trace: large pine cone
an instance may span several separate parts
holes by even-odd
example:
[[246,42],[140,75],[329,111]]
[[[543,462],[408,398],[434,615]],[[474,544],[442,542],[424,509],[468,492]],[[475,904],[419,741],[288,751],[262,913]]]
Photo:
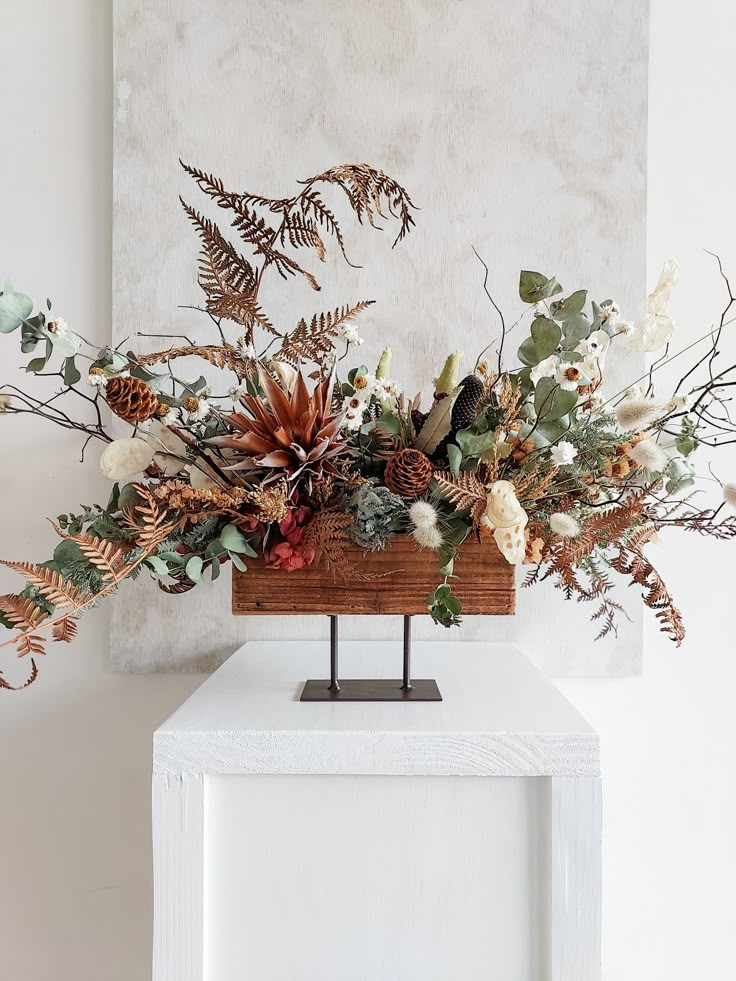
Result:
[[477,416],[479,404],[484,391],[484,382],[476,375],[472,374],[461,380],[462,389],[457,398],[453,407],[451,418],[451,425],[453,433],[472,425]]
[[431,481],[433,473],[433,465],[427,456],[422,452],[413,448],[405,448],[394,454],[387,463],[384,475],[384,483],[394,493],[404,497],[418,497],[427,489]]
[[109,380],[105,388],[105,398],[111,410],[121,418],[130,423],[142,422],[151,418],[158,411],[159,403],[156,394],[140,379],[129,376],[123,377],[114,377]]

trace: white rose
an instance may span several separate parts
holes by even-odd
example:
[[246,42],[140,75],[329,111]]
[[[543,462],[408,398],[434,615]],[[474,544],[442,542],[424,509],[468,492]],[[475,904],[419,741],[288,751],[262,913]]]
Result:
[[554,376],[560,364],[559,358],[555,355],[550,355],[549,357],[540,362],[531,369],[530,376],[531,381],[536,386],[540,379]]
[[129,479],[142,472],[152,463],[154,456],[154,449],[143,439],[134,437],[115,440],[106,447],[100,459],[100,467],[105,477],[116,481]]

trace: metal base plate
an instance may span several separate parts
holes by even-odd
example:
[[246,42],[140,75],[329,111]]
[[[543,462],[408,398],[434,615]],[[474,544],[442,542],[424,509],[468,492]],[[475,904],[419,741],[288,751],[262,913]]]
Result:
[[340,691],[330,691],[330,680],[309,680],[305,683],[300,700],[304,702],[315,701],[443,701],[435,679],[412,679],[410,690],[402,689],[403,680],[375,679],[340,679]]

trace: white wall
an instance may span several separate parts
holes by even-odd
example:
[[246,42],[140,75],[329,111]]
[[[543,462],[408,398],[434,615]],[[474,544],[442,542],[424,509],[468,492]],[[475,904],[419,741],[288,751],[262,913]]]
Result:
[[[730,936],[736,927],[734,910],[736,790],[729,780],[736,725],[732,708],[736,675],[726,602],[733,590],[733,548],[691,538],[662,545],[660,566],[686,611],[691,635],[677,652],[649,625],[644,677],[622,681],[566,681],[562,688],[601,732],[604,756],[605,816],[605,981],[726,981],[734,976]],[[1,693],[0,726],[2,877],[0,881],[0,943],[3,977],[19,981],[143,981],[149,977],[150,918],[149,833],[150,732],[200,681],[192,676],[119,676],[109,672],[105,612],[99,611],[84,621],[80,641],[70,649],[51,648],[39,683],[21,695]],[[104,0],[4,0],[0,102],[3,138],[0,273],[39,299],[47,291],[81,332],[104,340],[109,329],[110,143],[110,12]],[[720,295],[711,262],[699,251],[702,246],[721,251],[736,278],[732,186],[736,163],[736,140],[730,121],[736,76],[730,43],[736,16],[727,0],[653,0],[651,21],[649,279],[653,280],[664,257],[679,256],[683,275],[677,303],[684,337],[704,332],[716,316]],[[45,558],[53,538],[41,518],[103,492],[92,473],[72,463],[78,442],[38,424],[5,418],[0,423],[0,550],[3,556]],[[626,59],[626,51],[611,50],[600,37],[601,58]],[[2,667],[11,677],[20,669],[2,651]],[[15,587],[14,577],[1,573],[0,590]],[[11,345],[5,344],[0,359],[5,377]]]

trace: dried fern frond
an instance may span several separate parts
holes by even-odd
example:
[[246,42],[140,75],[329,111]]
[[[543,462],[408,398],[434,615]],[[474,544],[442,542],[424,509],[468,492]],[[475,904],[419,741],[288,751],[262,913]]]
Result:
[[320,292],[321,287],[313,275],[302,267],[292,258],[273,248],[272,242],[261,242],[256,247],[256,253],[263,256],[265,261],[264,268],[272,263],[284,280],[291,276],[301,275],[305,278],[312,289]]
[[[343,235],[334,214],[324,203],[319,195],[315,190],[310,188],[301,193],[298,200],[301,212],[306,219],[311,214],[322,229],[335,238],[345,260],[349,265],[353,266],[346,253]],[[353,268],[361,268],[357,266]]]
[[255,362],[239,354],[235,347],[226,343],[222,345],[189,345],[170,348],[164,351],[137,356],[135,363],[139,365],[150,365],[167,362],[180,357],[193,356],[199,357],[222,370],[228,369],[234,371],[241,380],[247,373],[253,373]]
[[638,550],[631,550],[621,544],[618,554],[611,562],[611,566],[619,573],[629,578],[643,589],[642,597],[646,605],[653,610],[660,624],[661,631],[668,635],[679,647],[685,637],[685,630],[681,615],[661,576],[646,556]]
[[333,167],[304,183],[311,185],[320,182],[335,184],[344,191],[357,218],[362,224],[364,217],[372,226],[377,227],[376,216],[387,217],[383,209],[385,207],[390,215],[400,221],[400,229],[393,244],[394,246],[405,237],[415,223],[410,210],[416,208],[405,189],[382,171],[365,164],[350,164]]
[[124,524],[135,533],[136,545],[149,555],[176,527],[176,521],[167,521],[166,512],[160,508],[152,492],[145,485],[137,484],[133,485],[141,499],[124,512]]
[[279,240],[284,247],[287,243],[294,248],[306,247],[314,249],[321,262],[325,260],[326,252],[324,243],[313,221],[306,217],[299,211],[292,214],[287,214],[284,218],[279,236]]
[[315,560],[317,564],[324,562],[327,568],[335,572],[348,572],[348,564],[345,558],[345,550],[350,541],[348,535],[347,530],[351,523],[351,518],[346,514],[335,509],[325,509],[317,512],[306,527],[303,541],[305,548],[313,548],[315,552]]
[[[56,523],[52,522],[53,527],[59,536],[76,543],[87,559],[99,572],[104,582],[109,583],[114,582],[120,569],[125,563],[125,551],[119,545],[107,540],[99,538],[88,533],[73,535],[63,531]],[[77,596],[73,605],[78,603],[80,597]],[[138,531],[137,527],[133,526],[133,530]]]
[[58,572],[45,567],[23,562],[15,562],[0,560],[0,564],[20,573],[33,586],[37,587],[40,593],[55,607],[62,608],[75,606],[82,593],[80,588],[69,582]]
[[21,633],[16,639],[16,646],[18,657],[23,657],[30,654],[35,655],[45,655],[45,643],[43,638],[38,635],[30,633]]
[[462,472],[457,475],[447,471],[433,473],[440,495],[455,507],[455,511],[469,511],[474,528],[478,525],[485,510],[487,502],[487,493],[486,488],[476,475],[468,472]]
[[14,594],[0,595],[0,611],[11,624],[23,631],[33,631],[47,619],[48,615],[31,597],[24,597]]
[[334,348],[334,343],[342,326],[353,319],[376,301],[362,301],[352,306],[346,305],[331,312],[315,314],[309,324],[302,318],[293,332],[285,337],[279,350],[274,356],[275,360],[284,361],[296,366],[305,361],[321,362]]
[[544,467],[540,465],[528,471],[517,471],[512,478],[518,500],[529,502],[537,500],[544,495],[557,477],[557,468]]
[[75,638],[77,634],[77,621],[73,616],[69,615],[58,621],[53,627],[52,634],[54,641],[59,642],[71,643]]
[[35,660],[31,658],[31,671],[29,676],[23,684],[16,686],[12,685],[8,682],[0,675],[0,688],[6,689],[6,690],[19,691],[24,689],[31,685],[38,677],[38,669]]
[[241,204],[248,204],[265,207],[274,212],[281,211],[290,204],[290,199],[272,199],[251,194],[227,191],[221,179],[189,165],[180,160],[181,167],[197,182],[199,187],[206,195],[215,200],[221,208],[233,208]]

